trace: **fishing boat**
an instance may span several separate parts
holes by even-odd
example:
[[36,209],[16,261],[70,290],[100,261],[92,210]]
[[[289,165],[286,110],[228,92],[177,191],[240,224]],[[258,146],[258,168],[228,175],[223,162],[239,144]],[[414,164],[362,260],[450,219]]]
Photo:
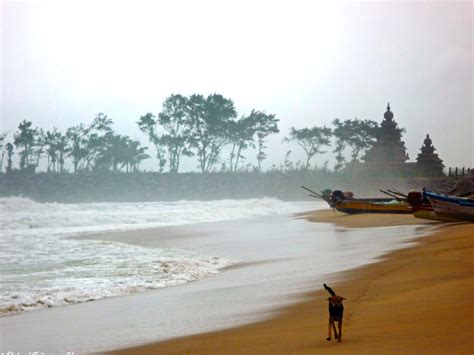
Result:
[[303,186],[301,187],[312,193],[310,196],[320,198],[326,201],[331,208],[335,208],[337,211],[349,214],[374,213],[408,214],[412,214],[412,209],[407,202],[396,198],[354,198],[352,192],[343,192],[339,190],[319,194]]
[[339,211],[345,213],[349,214],[370,213],[381,213],[404,214],[411,214],[412,210],[409,204],[404,202],[398,201],[394,199],[374,198],[368,198],[366,199],[358,198],[356,199],[339,201],[335,203],[334,208]]
[[470,221],[474,222],[474,199],[464,197],[460,197],[447,195],[439,194],[431,192],[424,192],[423,194],[430,202],[433,207],[434,211],[436,215],[442,218],[447,218],[459,220]]
[[410,205],[412,207],[413,215],[417,218],[432,220],[441,221],[457,221],[457,219],[450,217],[443,217],[436,214],[432,205],[428,198],[423,195],[423,193],[416,191],[410,191],[407,197],[407,201]]

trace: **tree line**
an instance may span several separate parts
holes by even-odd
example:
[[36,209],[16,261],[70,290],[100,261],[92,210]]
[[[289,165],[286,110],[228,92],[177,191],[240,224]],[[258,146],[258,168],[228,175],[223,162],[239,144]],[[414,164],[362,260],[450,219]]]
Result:
[[[137,124],[153,147],[153,151],[158,163],[157,170],[164,173],[166,167],[173,173],[178,173],[182,157],[195,157],[200,171],[204,173],[213,171],[217,169],[234,172],[242,169],[243,162],[247,159],[246,152],[252,150],[255,154],[256,165],[251,168],[256,171],[261,171],[262,163],[267,157],[266,141],[269,135],[279,133],[278,121],[274,114],[269,114],[264,111],[254,109],[247,115],[238,115],[232,100],[219,94],[211,94],[206,97],[198,94],[187,96],[172,93],[163,103],[159,114],[147,113],[138,118]],[[81,123],[67,129],[63,132],[56,128],[46,130],[33,126],[33,122],[26,120],[22,121],[13,135],[13,142],[5,143],[7,134],[0,135],[1,164],[6,163],[5,170],[0,164],[0,171],[10,173],[14,170],[13,155],[17,153],[19,158],[18,171],[35,172],[41,159],[45,159],[47,172],[62,173],[67,171],[66,162],[71,166],[73,172],[86,171],[116,171],[135,172],[139,170],[140,163],[150,158],[149,147],[142,146],[140,142],[126,135],[119,134],[113,130],[113,120],[103,113],[99,113],[89,124]],[[331,127],[290,128],[289,135],[282,140],[287,143],[293,142],[305,152],[305,161],[299,166],[309,170],[313,158],[332,146],[336,159],[335,171],[341,170],[346,164],[346,152],[350,152],[350,161],[356,161],[376,140],[379,130],[378,123],[374,121],[354,119],[346,120],[334,119]],[[286,155],[283,168],[292,168],[294,164],[288,160],[291,150]]]

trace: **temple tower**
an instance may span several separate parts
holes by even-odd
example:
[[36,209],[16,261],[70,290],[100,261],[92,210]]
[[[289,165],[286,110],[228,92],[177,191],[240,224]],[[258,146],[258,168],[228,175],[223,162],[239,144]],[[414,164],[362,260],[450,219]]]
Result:
[[384,118],[381,124],[374,144],[366,153],[364,157],[365,166],[377,171],[387,173],[396,173],[406,169],[405,168],[404,164],[409,158],[404,143],[401,138],[403,131],[394,120],[394,115],[390,108],[389,103],[387,106],[387,110],[384,114]]
[[420,150],[421,150],[417,157],[417,165],[420,175],[427,176],[439,176],[443,175],[443,171],[444,165],[442,161],[434,151],[436,150],[432,143],[432,141],[428,133],[427,135]]

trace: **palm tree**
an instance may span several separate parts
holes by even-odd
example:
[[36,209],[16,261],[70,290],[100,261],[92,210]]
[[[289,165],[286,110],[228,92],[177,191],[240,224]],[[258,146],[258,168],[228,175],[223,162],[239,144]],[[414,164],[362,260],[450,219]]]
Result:
[[141,147],[139,141],[129,140],[126,152],[124,159],[124,163],[126,166],[126,172],[134,172],[138,171],[139,164],[144,160],[145,160],[151,157],[146,153],[147,147]]
[[18,129],[19,130],[14,136],[14,145],[18,148],[22,148],[22,151],[20,151],[20,170],[26,170],[26,169],[34,171],[38,164],[39,158],[42,152],[41,147],[39,143],[40,135],[40,130],[37,128],[32,128],[32,122],[25,120],[19,124]]

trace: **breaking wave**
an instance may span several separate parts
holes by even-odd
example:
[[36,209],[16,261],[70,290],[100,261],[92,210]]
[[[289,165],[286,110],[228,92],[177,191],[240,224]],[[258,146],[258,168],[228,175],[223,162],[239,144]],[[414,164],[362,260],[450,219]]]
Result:
[[33,310],[95,300],[103,298],[181,284],[199,279],[237,262],[215,256],[202,256],[191,250],[149,248],[108,241],[72,239],[67,237],[90,233],[140,229],[236,219],[300,212],[314,208],[314,202],[285,202],[272,198],[244,200],[194,201],[127,203],[98,203],[74,204],[40,203],[22,197],[0,198],[0,261],[0,287],[2,291],[0,298],[0,314]]

